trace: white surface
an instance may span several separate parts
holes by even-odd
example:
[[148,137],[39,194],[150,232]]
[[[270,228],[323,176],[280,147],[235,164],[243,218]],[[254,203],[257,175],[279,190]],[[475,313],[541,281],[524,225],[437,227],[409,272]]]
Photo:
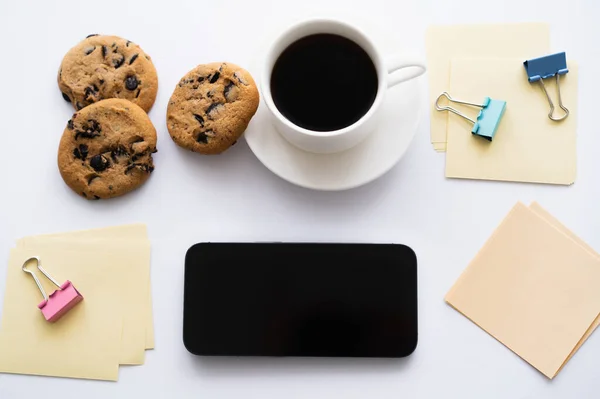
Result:
[[[25,235],[136,222],[147,222],[153,246],[152,270],[157,350],[147,354],[146,366],[121,369],[119,383],[108,383],[22,376],[0,375],[0,398],[243,398],[247,399],[286,398],[597,398],[600,390],[600,333],[594,334],[553,382],[548,380],[444,303],[442,297],[515,201],[537,200],[596,248],[600,250],[600,156],[600,136],[596,116],[600,26],[600,3],[594,0],[497,1],[491,5],[478,0],[407,0],[354,2],[318,0],[288,1],[109,1],[29,2],[22,0],[0,0],[0,32],[3,39],[0,67],[0,111],[2,151],[0,157],[0,259],[6,259],[15,239]],[[581,64],[578,179],[573,187],[447,180],[443,176],[444,156],[433,151],[429,142],[428,123],[425,119],[405,156],[395,168],[379,180],[355,190],[333,193],[312,191],[289,184],[267,170],[242,141],[222,156],[206,158],[177,148],[166,133],[165,120],[166,103],[179,78],[198,63],[225,60],[248,66],[259,41],[268,40],[272,29],[313,15],[353,16],[388,27],[407,47],[424,55],[423,33],[430,23],[497,22],[541,20],[551,22],[553,49],[566,51]],[[419,257],[420,343],[413,356],[399,362],[376,360],[261,359],[205,360],[188,355],[181,342],[182,314],[183,260],[186,248],[201,240],[370,241],[400,242],[412,246]],[[89,202],[77,197],[63,184],[56,167],[56,152],[61,132],[72,111],[62,99],[54,81],[61,58],[68,49],[88,33],[115,33],[140,43],[153,58],[160,75],[159,97],[150,115],[160,133],[155,173],[143,189],[117,200]],[[5,276],[5,261],[0,262],[0,282]],[[0,302],[5,288],[0,283]]]

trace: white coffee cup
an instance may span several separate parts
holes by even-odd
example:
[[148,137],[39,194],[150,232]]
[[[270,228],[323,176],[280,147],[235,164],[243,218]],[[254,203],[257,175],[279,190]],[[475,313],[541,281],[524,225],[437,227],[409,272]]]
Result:
[[[291,143],[299,148],[309,152],[318,153],[333,153],[346,150],[358,144],[376,129],[380,114],[380,109],[387,89],[398,84],[415,78],[423,74],[426,68],[423,62],[406,57],[395,57],[386,62],[380,52],[369,38],[358,29],[344,22],[330,19],[315,19],[300,23],[288,29],[276,40],[268,51],[261,79],[262,97],[272,117],[276,130]],[[378,75],[378,88],[376,97],[370,109],[356,122],[339,130],[329,131],[312,131],[296,125],[286,118],[278,109],[273,100],[270,84],[272,69],[279,56],[290,45],[301,38],[311,35],[320,33],[336,34],[348,38],[362,47],[370,57],[374,64]],[[410,70],[398,72],[405,68]]]

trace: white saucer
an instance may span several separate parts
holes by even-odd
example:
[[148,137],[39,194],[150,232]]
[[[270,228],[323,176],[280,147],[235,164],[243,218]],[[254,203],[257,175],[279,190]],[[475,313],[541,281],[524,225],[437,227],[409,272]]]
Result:
[[332,154],[315,154],[304,151],[292,145],[279,134],[271,124],[266,106],[261,105],[245,134],[246,141],[255,155],[267,168],[280,177],[296,185],[316,190],[337,191],[354,188],[368,183],[380,177],[392,168],[403,156],[416,133],[422,112],[423,104],[422,98],[424,89],[422,84],[423,76],[389,89],[382,105],[382,117],[378,129],[356,146],[344,152]]

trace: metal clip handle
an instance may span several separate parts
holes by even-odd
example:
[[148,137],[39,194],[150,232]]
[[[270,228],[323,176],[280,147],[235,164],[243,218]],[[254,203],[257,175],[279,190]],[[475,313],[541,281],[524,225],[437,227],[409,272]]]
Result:
[[540,77],[539,81],[544,92],[548,100],[550,106],[550,110],[548,116],[551,120],[556,121],[561,121],[568,117],[570,112],[563,104],[561,94],[559,82],[559,78],[560,74],[558,72],[556,75],[556,82],[558,94],[559,107],[566,113],[561,117],[557,118],[553,116],[555,107],[548,92],[544,83],[544,79]]
[[448,111],[453,113],[475,124],[477,122],[470,118],[456,109],[449,106],[440,106],[439,102],[442,97],[446,97],[450,103],[451,102],[482,108],[482,109],[486,106],[482,104],[478,104],[462,101],[453,99],[448,92],[444,92],[436,99],[435,106],[436,110],[441,111]]
[[26,266],[31,260],[36,260],[36,266],[44,275],[44,276],[60,289],[62,287],[45,271],[41,265],[41,260],[36,256],[28,258],[23,264],[22,269],[23,271],[30,274],[33,278],[35,282],[43,296],[46,301],[49,299],[40,281],[34,272],[27,269]]

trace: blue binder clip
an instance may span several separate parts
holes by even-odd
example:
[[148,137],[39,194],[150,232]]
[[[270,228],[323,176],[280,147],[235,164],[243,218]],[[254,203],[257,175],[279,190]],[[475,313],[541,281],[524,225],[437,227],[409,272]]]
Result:
[[[435,105],[437,111],[448,111],[460,116],[465,119],[473,123],[471,133],[491,141],[496,133],[498,126],[506,108],[506,101],[496,100],[486,97],[485,98],[482,104],[477,104],[453,99],[447,92],[443,92],[437,99]],[[482,108],[475,121],[459,111],[449,106],[440,106],[439,102],[442,97],[446,97],[451,102]]]
[[[527,73],[529,82],[532,83],[539,81],[544,92],[548,100],[550,107],[549,118],[554,121],[560,121],[565,119],[569,114],[569,110],[563,105],[561,95],[559,83],[559,76],[568,73],[566,58],[566,53],[564,52],[528,60],[524,62],[524,66]],[[559,106],[566,113],[561,117],[554,117],[553,115],[555,107],[545,86],[544,79],[550,78],[556,76],[556,81],[558,96]]]

